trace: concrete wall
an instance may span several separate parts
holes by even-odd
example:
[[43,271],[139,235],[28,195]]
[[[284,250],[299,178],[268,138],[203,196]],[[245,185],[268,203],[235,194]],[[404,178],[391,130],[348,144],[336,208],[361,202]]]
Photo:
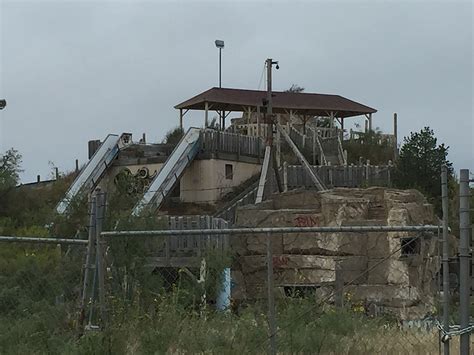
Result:
[[[343,292],[352,294],[352,304],[362,303],[367,310],[371,307],[378,312],[390,313],[402,319],[421,319],[432,311],[435,304],[437,273],[439,269],[436,235],[401,232],[374,232],[370,233],[324,233],[304,234],[300,233],[276,234],[272,236],[273,246],[274,285],[280,292],[276,294],[284,298],[286,287],[313,287],[317,298],[323,299],[333,291],[336,280],[336,264],[340,265],[342,278],[346,285]],[[367,225],[371,226],[388,225],[417,225],[436,224],[437,220],[432,207],[419,192],[412,190],[402,190],[375,187],[364,189],[338,188],[321,193],[313,190],[297,190],[275,195],[260,204],[244,206],[237,209],[235,227],[291,227]],[[232,271],[234,283],[233,296],[235,300],[259,299],[266,297],[266,235],[250,233],[231,239],[231,248],[235,255]],[[419,248],[411,253],[403,246],[403,239],[417,237]]]
[[126,168],[129,169],[132,174],[137,174],[138,170],[144,167],[147,167],[149,171],[150,176],[152,176],[156,173],[159,172],[164,164],[162,163],[155,163],[151,164],[139,164],[135,165],[119,166],[113,166],[108,173],[109,176],[113,176],[117,175],[120,171]]
[[[261,164],[255,164],[226,160],[211,159],[207,160],[197,160],[193,161],[186,171],[181,179],[180,190],[180,197],[183,202],[206,203],[212,203],[216,201],[221,197],[251,177],[260,172],[261,168]],[[232,165],[232,179],[226,177],[226,164]]]

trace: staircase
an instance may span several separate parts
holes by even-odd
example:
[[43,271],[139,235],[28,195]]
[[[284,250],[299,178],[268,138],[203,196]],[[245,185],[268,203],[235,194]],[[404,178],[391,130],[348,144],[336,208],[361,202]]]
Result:
[[322,149],[324,152],[325,157],[328,164],[333,165],[343,165],[343,162],[340,156],[339,149],[338,144],[339,146],[339,142],[338,137],[330,137],[326,138],[320,138]]
[[290,136],[283,128],[278,122],[276,126],[281,135],[282,135],[290,147],[293,151],[303,167],[306,171],[311,179],[313,183],[319,191],[323,191],[327,189],[323,182],[314,169],[310,166],[308,162],[297,146],[291,138]]
[[387,219],[387,211],[385,205],[380,203],[370,203],[369,205],[368,214],[368,218],[372,220],[382,220],[386,221]]
[[140,215],[145,208],[153,211],[159,209],[167,196],[173,189],[181,177],[185,170],[190,164],[196,156],[200,148],[201,129],[197,128],[190,128],[181,140],[168,158],[163,166],[151,183],[141,199],[134,208],[132,215],[136,216]]
[[332,135],[334,136],[321,137],[319,133],[315,131],[315,128],[309,127],[306,128],[306,135],[303,135],[299,129],[294,126],[289,126],[289,135],[290,137],[301,152],[305,155],[307,159],[313,160],[313,165],[316,158],[318,159],[320,165],[346,165],[346,162],[339,134]]
[[257,180],[237,196],[233,199],[221,209],[215,213],[213,217],[220,218],[224,219],[232,224],[235,222],[235,212],[238,207],[250,204],[254,204],[257,196],[257,192],[259,184],[259,180]]

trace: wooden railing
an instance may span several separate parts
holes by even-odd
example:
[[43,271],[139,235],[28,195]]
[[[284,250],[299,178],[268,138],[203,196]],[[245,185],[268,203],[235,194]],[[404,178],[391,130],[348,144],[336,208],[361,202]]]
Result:
[[[392,134],[388,134],[382,133],[380,134],[379,135],[379,139],[378,143],[380,144],[383,142],[389,142],[390,145],[394,145],[396,140],[396,136]],[[363,142],[364,139],[367,132],[355,131],[351,129],[349,132],[349,140],[358,140]]]
[[[314,170],[327,187],[331,188],[336,187],[356,187],[379,186],[384,186],[388,187],[392,185],[392,177],[393,165],[376,166],[372,165],[349,165],[347,166],[313,166]],[[280,169],[281,179],[286,184],[285,189],[289,190],[303,187],[314,188],[314,184],[301,165],[288,165],[284,164],[283,169]]]
[[201,132],[201,148],[203,151],[214,152],[233,153],[238,155],[242,155],[256,157],[262,157],[264,153],[264,145],[259,137],[243,135],[235,133],[231,133],[208,129]]

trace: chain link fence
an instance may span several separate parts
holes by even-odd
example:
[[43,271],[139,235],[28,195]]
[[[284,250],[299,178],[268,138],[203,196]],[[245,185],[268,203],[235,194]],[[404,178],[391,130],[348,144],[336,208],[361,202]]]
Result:
[[[112,353],[123,354],[172,353],[310,353],[333,354],[406,353],[441,353],[447,343],[454,354],[463,349],[462,336],[469,338],[472,326],[463,324],[462,302],[458,302],[464,273],[456,263],[466,262],[448,253],[447,260],[443,247],[442,226],[426,225],[411,226],[374,224],[375,219],[360,223],[320,227],[315,215],[305,210],[284,210],[278,205],[274,216],[265,215],[265,222],[257,227],[250,217],[258,213],[251,205],[246,211],[246,219],[236,218],[233,227],[221,218],[205,216],[155,216],[115,220],[107,216],[105,194],[98,193],[90,200],[88,238],[76,239],[0,237],[0,353]],[[446,308],[444,275],[442,265],[448,261],[449,304]],[[448,328],[443,317],[448,308]],[[378,217],[377,205],[371,215]],[[293,224],[288,227],[285,217]]]
[[78,310],[78,301],[81,291],[81,272],[87,241],[49,239],[45,238],[24,238],[0,237],[0,353],[4,354],[33,353],[62,353],[68,348],[73,346],[73,341],[77,336],[80,314]]
[[[264,352],[301,353],[377,353],[387,350],[397,353],[439,352],[439,332],[436,326],[437,289],[436,276],[440,260],[436,255],[437,227],[396,227],[368,226],[347,228],[251,228],[220,230],[203,229],[107,232],[103,234],[107,241],[109,262],[115,272],[108,277],[109,310],[114,319],[128,319],[127,312],[136,312],[149,321],[136,340],[136,346],[141,348],[144,334],[148,334],[149,346],[163,352],[173,349],[178,352],[222,351],[260,353]],[[375,260],[363,260],[359,257],[314,255],[310,250],[316,239],[348,237],[359,238],[372,234],[397,233],[416,233],[407,241],[400,239],[399,246],[386,255]],[[163,251],[170,240],[193,240],[195,245],[212,237],[223,238],[229,233],[230,249],[209,248],[202,251],[198,259],[176,259],[174,264],[169,264]],[[409,279],[396,285],[382,284],[390,273],[405,273],[408,279],[410,270],[403,258],[411,258],[411,263],[415,263],[417,247],[424,251],[421,258],[427,266],[419,286],[410,285]],[[283,238],[294,244],[309,246],[289,254],[281,254],[280,247]],[[174,336],[164,336],[163,325],[176,323]],[[418,323],[400,320],[414,314],[424,315],[424,319]],[[243,243],[253,252],[242,252]],[[126,252],[127,257],[120,262],[118,256]]]

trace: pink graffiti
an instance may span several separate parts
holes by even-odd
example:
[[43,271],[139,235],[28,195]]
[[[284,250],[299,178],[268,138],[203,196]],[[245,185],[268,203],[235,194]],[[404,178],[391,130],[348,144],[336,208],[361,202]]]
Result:
[[294,220],[294,225],[297,227],[310,227],[319,226],[319,218],[318,218],[314,216],[296,216]]
[[286,256],[274,256],[273,259],[273,266],[277,268],[288,264],[289,260],[290,259]]

